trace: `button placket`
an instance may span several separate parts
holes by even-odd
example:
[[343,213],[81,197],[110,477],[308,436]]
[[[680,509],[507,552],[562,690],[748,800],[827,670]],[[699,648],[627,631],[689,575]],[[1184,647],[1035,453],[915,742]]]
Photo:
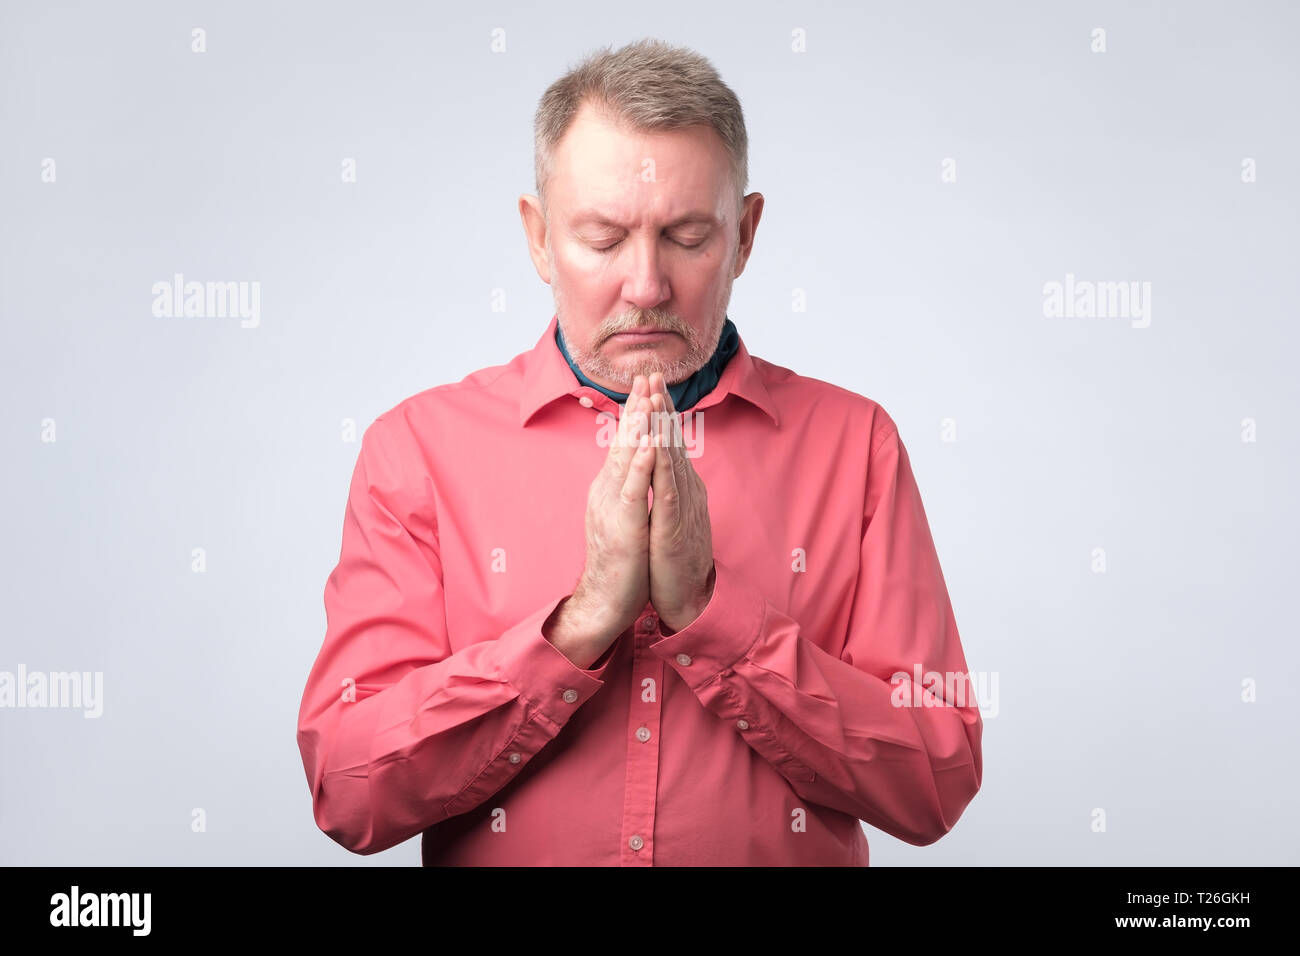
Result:
[[[638,624],[632,654],[632,679],[629,690],[628,735],[621,863],[626,866],[653,866],[653,838],[657,798],[660,717],[665,664],[648,649],[654,638],[651,634],[658,626],[657,615],[648,614]],[[651,686],[654,690],[652,700],[642,699]]]

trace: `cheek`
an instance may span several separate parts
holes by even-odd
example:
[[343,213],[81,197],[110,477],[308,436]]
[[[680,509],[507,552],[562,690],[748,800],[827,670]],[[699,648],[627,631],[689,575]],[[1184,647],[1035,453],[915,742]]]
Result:
[[710,301],[718,296],[725,287],[728,277],[723,267],[723,251],[701,256],[687,268],[680,270],[674,286],[679,298],[700,303]]
[[619,284],[613,273],[610,262],[589,250],[578,249],[556,257],[555,271],[567,294],[576,299],[598,299],[607,295],[612,285],[616,295]]

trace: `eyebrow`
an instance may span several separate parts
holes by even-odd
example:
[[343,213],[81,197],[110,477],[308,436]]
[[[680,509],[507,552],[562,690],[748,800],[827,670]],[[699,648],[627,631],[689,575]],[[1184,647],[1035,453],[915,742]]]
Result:
[[[590,224],[621,229],[627,227],[596,210],[589,210],[576,215],[570,224],[575,227]],[[709,213],[701,211],[692,211],[668,223],[663,227],[670,229],[678,226],[695,223],[701,223],[713,226],[721,226],[720,221]]]

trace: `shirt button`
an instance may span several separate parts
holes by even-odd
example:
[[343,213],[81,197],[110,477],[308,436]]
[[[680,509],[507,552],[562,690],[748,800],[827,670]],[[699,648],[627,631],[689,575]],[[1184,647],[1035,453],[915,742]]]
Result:
[[563,700],[567,703],[574,703],[578,697],[578,693],[572,689],[567,689],[562,693]]
[[749,729],[749,723],[744,719],[740,719],[737,721],[737,725],[740,730],[745,730]]
[[518,764],[521,760],[520,754],[516,752],[513,752],[508,755],[508,759],[510,763],[514,764]]
[[635,851],[639,851],[644,845],[643,839],[638,835],[633,835],[629,841],[629,846]]
[[643,726],[636,731],[636,738],[643,743],[648,741],[651,736],[651,732],[647,727]]
[[658,618],[654,615],[650,615],[642,620],[641,626],[643,630],[648,632],[656,629],[658,625]]
[[578,400],[580,405],[587,408],[591,408],[593,405],[593,400],[589,397],[583,394]]
[[684,666],[688,666],[693,662],[690,656],[684,653],[680,653],[675,657],[677,664]]

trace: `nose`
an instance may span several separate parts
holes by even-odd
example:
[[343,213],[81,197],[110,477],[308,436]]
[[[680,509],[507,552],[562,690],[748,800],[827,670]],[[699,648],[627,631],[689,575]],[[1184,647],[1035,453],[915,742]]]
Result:
[[628,273],[625,278],[623,293],[625,300],[643,309],[650,309],[667,300],[671,294],[667,276],[663,270],[657,237],[642,237],[637,238],[627,262]]

